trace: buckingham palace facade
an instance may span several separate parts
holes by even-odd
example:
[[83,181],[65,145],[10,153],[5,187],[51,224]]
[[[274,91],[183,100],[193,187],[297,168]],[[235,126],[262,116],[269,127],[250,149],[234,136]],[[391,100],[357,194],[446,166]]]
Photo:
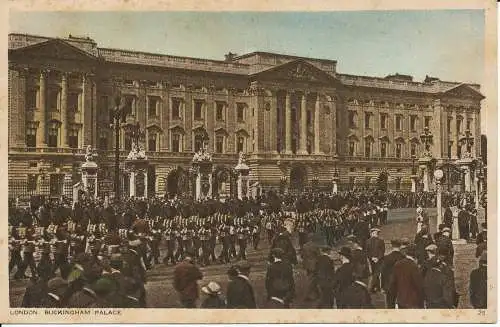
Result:
[[[111,115],[118,94],[129,121],[139,122],[145,133],[144,142],[149,162],[148,193],[157,195],[179,192],[184,186],[194,152],[208,139],[208,150],[212,153],[217,192],[227,192],[231,172],[238,160],[238,152],[246,153],[252,183],[263,189],[285,187],[330,187],[333,176],[338,176],[340,189],[373,184],[381,171],[387,171],[389,189],[409,190],[411,184],[410,177],[424,148],[421,136],[425,131],[432,136],[431,152],[434,158],[451,162],[461,156],[464,146],[460,140],[468,130],[473,140],[472,153],[479,158],[481,133],[480,113],[482,98],[479,85],[445,81],[429,76],[422,82],[414,81],[412,75],[392,74],[384,78],[352,75],[337,72],[337,61],[260,52],[239,55],[227,54],[224,60],[209,60],[97,47],[95,40],[83,37],[53,38],[21,34],[9,34],[8,112],[9,126],[9,192],[16,192],[16,185],[24,185],[31,192],[66,193],[79,178],[79,169],[87,145],[97,149],[100,181],[113,181],[116,136]],[[129,134],[119,131],[120,154],[124,160],[131,145]]]

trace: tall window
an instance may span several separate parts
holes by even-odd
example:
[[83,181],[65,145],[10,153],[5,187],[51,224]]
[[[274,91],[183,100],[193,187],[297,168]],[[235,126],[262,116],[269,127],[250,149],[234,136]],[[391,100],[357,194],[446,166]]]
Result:
[[447,133],[451,133],[451,128],[452,118],[450,117],[448,117],[447,122]]
[[462,122],[463,122],[462,118],[457,118],[456,123],[457,127],[456,125],[457,129],[457,132],[460,136],[462,129]]
[[354,111],[350,111],[348,112],[349,126],[351,128],[356,128],[355,116],[356,116],[355,112]]
[[466,130],[471,130],[472,123],[472,119],[467,119],[466,126]]
[[216,153],[223,153],[224,151],[224,136],[222,135],[217,135],[215,141],[215,147]]
[[365,157],[370,157],[371,155],[371,151],[372,145],[370,141],[365,141]]
[[241,103],[238,103],[237,106],[237,118],[238,122],[243,122],[244,120],[245,104]]
[[172,119],[181,119],[181,99],[176,98],[172,98]]
[[78,136],[79,134],[78,129],[74,128],[72,129],[70,129],[68,135],[68,144],[70,148],[78,148]]
[[402,154],[402,144],[400,143],[396,143],[396,158],[401,158]]
[[30,126],[29,125],[26,129],[26,146],[29,147],[36,147],[36,138],[37,128]]
[[387,144],[386,142],[382,142],[381,144],[380,153],[381,157],[383,157],[383,158],[387,156]]
[[58,111],[59,109],[59,90],[54,88],[50,88],[48,91],[47,98],[47,107],[48,111]]
[[55,123],[51,123],[48,130],[48,146],[51,147],[57,147],[58,145],[59,126]]
[[99,148],[102,150],[108,150],[108,140],[107,133],[104,131],[102,131],[99,135]]
[[37,105],[37,90],[35,89],[28,89],[26,93],[26,108],[27,110],[31,110],[36,109]]
[[381,114],[380,119],[380,128],[383,129],[387,129],[387,114]]
[[60,174],[52,174],[51,173],[49,182],[50,184],[50,195],[53,196],[58,196],[62,195],[63,185],[63,179],[64,175]]
[[412,156],[416,156],[417,149],[417,145],[415,143],[411,143],[410,148],[410,155]]
[[155,97],[148,97],[148,117],[156,117],[158,116],[157,109],[158,99]]
[[172,135],[172,152],[179,153],[181,149],[180,150],[181,140],[181,135],[177,133],[176,133]]
[[237,153],[245,151],[244,150],[244,146],[245,138],[241,136],[238,136],[237,139]]
[[197,120],[202,120],[203,118],[202,110],[203,106],[203,101],[197,100],[195,100],[194,103],[194,119]]
[[448,157],[449,158],[453,157],[452,156],[452,147],[453,143],[454,142],[450,141],[449,140],[447,149]]
[[370,128],[371,124],[371,113],[365,113],[365,128]]
[[125,98],[124,111],[126,114],[127,115],[133,115],[134,113],[134,97],[130,96],[128,96]]
[[400,115],[396,115],[395,120],[396,130],[399,131],[402,129],[402,116]]
[[[79,95],[78,93],[72,92],[73,93],[69,93],[67,97],[67,107],[68,111],[77,112],[79,111]],[[102,108],[107,112],[107,101],[106,102],[106,108]],[[106,114],[102,111],[101,112],[102,115]],[[107,99],[107,97],[106,96],[106,101]]]
[[430,128],[431,117],[429,116],[425,116],[424,119],[424,127]]
[[152,151],[154,152],[158,151],[157,146],[157,133],[155,132],[148,132],[148,151]]
[[194,151],[197,152],[202,149],[203,145],[203,135],[197,134],[194,139]]
[[354,156],[355,154],[355,143],[354,141],[350,141],[349,144],[349,156]]
[[124,146],[125,150],[131,150],[132,144],[132,140],[129,134],[127,132],[125,135],[125,139]]
[[417,116],[415,115],[411,115],[410,118],[410,128],[412,132],[415,132],[417,129]]
[[219,121],[224,121],[224,109],[225,107],[223,102],[217,102],[216,105],[216,120]]

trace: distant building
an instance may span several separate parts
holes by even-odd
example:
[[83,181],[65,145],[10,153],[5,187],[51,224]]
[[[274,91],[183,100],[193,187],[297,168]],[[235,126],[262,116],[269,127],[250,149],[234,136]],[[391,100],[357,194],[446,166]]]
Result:
[[[72,183],[77,180],[85,146],[91,145],[99,150],[101,190],[112,190],[114,139],[110,117],[116,95],[120,94],[130,122],[138,121],[146,131],[145,146],[151,162],[148,185],[150,194],[176,193],[190,189],[188,174],[193,151],[201,147],[204,137],[209,137],[209,150],[213,152],[215,192],[226,193],[232,184],[231,169],[236,165],[239,151],[247,153],[252,183],[259,183],[262,189],[284,187],[299,189],[314,186],[330,189],[335,169],[340,177],[340,190],[356,186],[373,186],[381,170],[387,170],[389,189],[409,189],[413,157],[419,157],[424,149],[419,137],[427,126],[433,136],[432,152],[434,157],[450,161],[460,156],[463,148],[458,141],[466,129],[474,136],[474,156],[480,156],[480,113],[482,96],[479,85],[445,81],[427,76],[424,82],[413,81],[413,76],[394,74],[384,78],[339,74],[336,60],[307,58],[264,52],[256,52],[240,55],[229,53],[220,61],[102,48],[92,39],[71,36],[65,39],[19,34],[9,34],[9,179],[11,196],[21,192],[14,186],[26,184],[30,192],[57,194],[70,192]],[[124,159],[132,142],[123,130],[120,135],[121,154]],[[128,186],[124,173],[123,186]]]

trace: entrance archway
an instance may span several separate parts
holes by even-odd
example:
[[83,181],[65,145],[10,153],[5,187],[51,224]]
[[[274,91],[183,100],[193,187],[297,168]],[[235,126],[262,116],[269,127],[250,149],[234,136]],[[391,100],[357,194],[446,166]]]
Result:
[[167,195],[170,197],[176,196],[184,196],[189,194],[189,187],[190,183],[188,174],[182,167],[178,167],[173,170],[168,174],[166,184]]
[[230,197],[231,193],[231,172],[227,167],[219,166],[214,169],[215,170],[213,174],[213,196],[226,197]]
[[443,177],[441,183],[443,190],[452,191],[465,191],[465,173],[455,165],[450,163],[446,163],[440,167],[443,171]]
[[290,172],[290,191],[293,192],[301,192],[305,189],[307,181],[307,171],[304,165],[296,165],[294,166],[293,166]]

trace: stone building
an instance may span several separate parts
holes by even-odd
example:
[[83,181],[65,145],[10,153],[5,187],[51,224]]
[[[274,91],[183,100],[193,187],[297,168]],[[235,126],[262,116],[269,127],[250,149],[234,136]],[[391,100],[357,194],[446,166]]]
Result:
[[[337,72],[335,60],[307,58],[264,52],[255,52],[242,55],[227,54],[225,60],[211,60],[102,48],[93,39],[70,36],[64,39],[21,34],[9,34],[9,180],[11,193],[20,192],[17,185],[25,185],[30,192],[66,193],[77,179],[84,149],[88,144],[99,150],[100,181],[112,183],[113,177],[115,139],[111,115],[118,94],[128,122],[139,121],[145,132],[145,146],[150,163],[148,185],[150,194],[177,193],[189,188],[189,166],[194,153],[208,136],[208,150],[213,152],[215,191],[221,193],[228,191],[234,166],[241,151],[246,153],[252,182],[262,187],[300,189],[307,187],[331,188],[333,175],[339,175],[339,189],[372,185],[382,170],[387,171],[389,189],[409,189],[412,167],[424,149],[420,136],[427,126],[433,136],[432,157],[451,162],[461,156],[465,147],[459,141],[467,129],[474,139],[473,156],[480,156],[480,110],[482,97],[479,85],[444,81],[429,76],[422,82],[414,81],[411,76],[396,74],[383,78],[350,75]],[[130,136],[121,129],[119,143],[123,160],[131,145]]]

